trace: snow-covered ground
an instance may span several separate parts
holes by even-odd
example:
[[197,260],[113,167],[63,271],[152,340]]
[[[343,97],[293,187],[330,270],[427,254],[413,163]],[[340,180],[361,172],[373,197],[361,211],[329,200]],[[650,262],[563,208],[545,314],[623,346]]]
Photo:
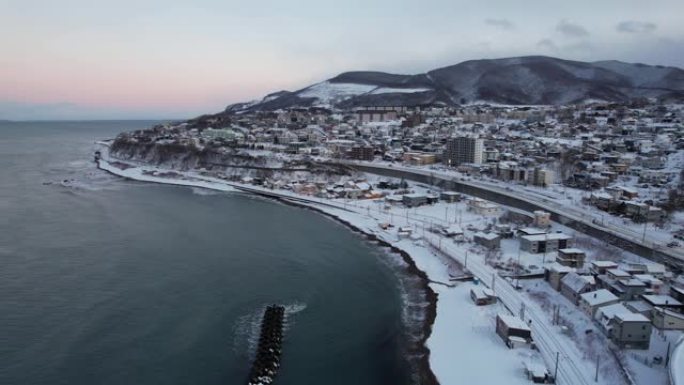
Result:
[[[545,189],[465,176],[453,170],[439,167],[408,167],[400,165],[377,162],[370,163],[346,161],[342,163],[353,164],[360,163],[368,166],[389,168],[449,179],[460,180],[458,182],[484,188],[499,193],[528,201],[548,211],[557,211],[561,208],[564,215],[576,221],[583,222],[590,226],[599,226],[621,237],[627,238],[644,245],[684,260],[684,248],[680,247],[674,248],[665,247],[664,241],[673,239],[671,234],[650,224],[646,226],[644,236],[644,225],[626,225],[621,218],[615,217],[596,208],[580,204],[582,191],[573,189],[566,189],[565,193],[556,192]],[[564,199],[561,195],[566,195]]]
[[367,93],[376,88],[374,85],[368,85],[348,83],[332,83],[328,81],[315,84],[297,93],[301,97],[313,97],[318,98],[318,102],[322,104],[330,104],[344,99],[349,97]]
[[684,385],[684,337],[681,337],[675,346],[673,352],[671,359],[670,368],[671,377],[672,381],[672,385]]
[[[275,191],[255,186],[243,185],[188,172],[183,173],[146,166],[128,168],[101,160],[100,167],[113,173],[136,180],[200,187],[224,191],[241,190],[273,194],[285,200],[292,200],[301,205],[314,207],[349,223],[409,253],[419,269],[426,272],[433,288],[439,295],[436,320],[433,331],[427,342],[433,353],[429,359],[435,375],[446,384],[458,379],[468,378],[474,383],[489,383],[496,384],[526,382],[523,370],[523,361],[535,359],[531,351],[509,351],[495,334],[493,322],[495,313],[507,309],[516,313],[525,303],[525,320],[530,322],[534,337],[540,352],[536,359],[543,360],[547,368],[552,371],[557,353],[561,356],[558,372],[559,382],[567,384],[592,384],[595,358],[583,352],[583,347],[551,323],[551,316],[541,306],[530,299],[527,295],[514,289],[510,282],[497,276],[496,271],[486,263],[482,252],[468,243],[457,244],[428,230],[433,223],[472,225],[473,231],[492,222],[493,218],[478,216],[466,211],[462,205],[441,203],[410,210],[387,206],[379,201],[354,201],[334,200],[300,196],[288,191],[279,190]],[[449,281],[449,264],[433,252],[438,248],[453,261],[458,261],[483,282],[493,287],[501,300],[501,304],[485,309],[470,305],[467,296],[468,282],[452,287],[445,286]],[[602,365],[606,373],[620,373],[617,361],[606,358]],[[598,379],[600,384],[622,384],[619,376],[606,374]],[[414,228],[414,235],[409,238],[398,237],[396,229],[399,225]],[[384,230],[379,227],[379,223],[394,223],[395,227]],[[496,357],[496,365],[491,365],[491,357]],[[427,188],[413,185],[416,189]],[[464,342],[469,347],[463,350]],[[468,250],[471,257],[466,260]]]

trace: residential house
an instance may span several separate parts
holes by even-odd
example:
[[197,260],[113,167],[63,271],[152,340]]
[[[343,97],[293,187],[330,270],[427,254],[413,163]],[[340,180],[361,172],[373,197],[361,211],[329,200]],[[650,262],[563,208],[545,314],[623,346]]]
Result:
[[580,295],[579,305],[581,310],[585,312],[588,315],[593,318],[600,307],[609,305],[614,304],[619,302],[619,298],[609,291],[605,289],[600,289],[595,291],[586,293]]
[[563,277],[560,282],[560,293],[577,306],[579,302],[580,295],[595,290],[595,280],[593,276],[580,275],[575,272],[570,272]]
[[562,265],[577,268],[583,268],[586,257],[586,254],[583,250],[575,248],[564,248],[558,250],[558,254],[555,260]]
[[492,233],[479,232],[474,234],[474,242],[489,249],[499,249],[500,247],[501,238],[498,234]]

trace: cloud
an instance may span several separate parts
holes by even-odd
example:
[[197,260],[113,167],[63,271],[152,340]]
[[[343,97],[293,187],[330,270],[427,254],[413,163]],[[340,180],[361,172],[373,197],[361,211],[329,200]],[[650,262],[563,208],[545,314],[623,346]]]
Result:
[[485,19],[485,23],[491,26],[492,26],[505,30],[511,30],[515,29],[515,25],[510,20],[506,19],[499,19],[487,18],[489,19]]
[[568,37],[584,37],[589,35],[589,32],[585,28],[580,25],[564,19],[556,26],[556,30],[562,34]]
[[623,21],[617,24],[616,28],[618,32],[627,33],[635,33],[639,34],[652,32],[657,28],[656,24],[649,22],[643,22],[630,20],[628,21]]
[[552,51],[556,51],[558,50],[558,46],[550,39],[543,39],[538,42],[537,42],[536,46],[541,49]]

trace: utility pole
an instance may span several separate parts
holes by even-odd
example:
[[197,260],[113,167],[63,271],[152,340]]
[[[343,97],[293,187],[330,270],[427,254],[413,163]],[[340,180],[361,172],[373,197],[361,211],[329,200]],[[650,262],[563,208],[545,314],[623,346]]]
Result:
[[645,240],[647,228],[647,224],[648,224],[647,220],[644,220],[644,226],[642,239],[642,243],[645,243]]
[[464,269],[467,269],[468,253],[468,251],[466,251],[465,254],[465,262]]
[[520,275],[521,259],[521,253],[520,248],[519,246],[518,253],[517,263],[516,272],[517,280],[515,289],[517,290],[519,286]]
[[554,374],[554,382],[557,383],[558,383],[557,375],[558,371],[559,361],[559,352],[557,352],[556,357],[555,367]]
[[596,367],[595,376],[595,382],[598,382],[599,367],[600,363],[600,355],[597,355]]

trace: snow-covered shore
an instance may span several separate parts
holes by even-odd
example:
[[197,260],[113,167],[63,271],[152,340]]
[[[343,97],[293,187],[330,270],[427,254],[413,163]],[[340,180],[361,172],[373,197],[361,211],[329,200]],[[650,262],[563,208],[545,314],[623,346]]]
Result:
[[221,191],[243,191],[277,199],[285,203],[297,205],[315,210],[337,220],[400,253],[410,267],[410,271],[424,278],[429,301],[425,319],[424,361],[420,366],[422,383],[434,383],[449,384],[466,382],[476,384],[529,384],[522,369],[525,362],[541,362],[540,358],[531,356],[529,351],[510,351],[494,332],[494,320],[496,313],[509,311],[501,304],[487,307],[477,307],[470,301],[469,292],[471,283],[452,284],[449,280],[449,273],[452,266],[428,243],[423,240],[397,237],[396,232],[382,229],[377,225],[387,221],[385,216],[341,202],[297,195],[291,192],[280,190],[276,191],[254,186],[250,186],[205,176],[192,172],[181,172],[100,159],[98,163],[100,169],[125,178],[140,181],[203,188]]

